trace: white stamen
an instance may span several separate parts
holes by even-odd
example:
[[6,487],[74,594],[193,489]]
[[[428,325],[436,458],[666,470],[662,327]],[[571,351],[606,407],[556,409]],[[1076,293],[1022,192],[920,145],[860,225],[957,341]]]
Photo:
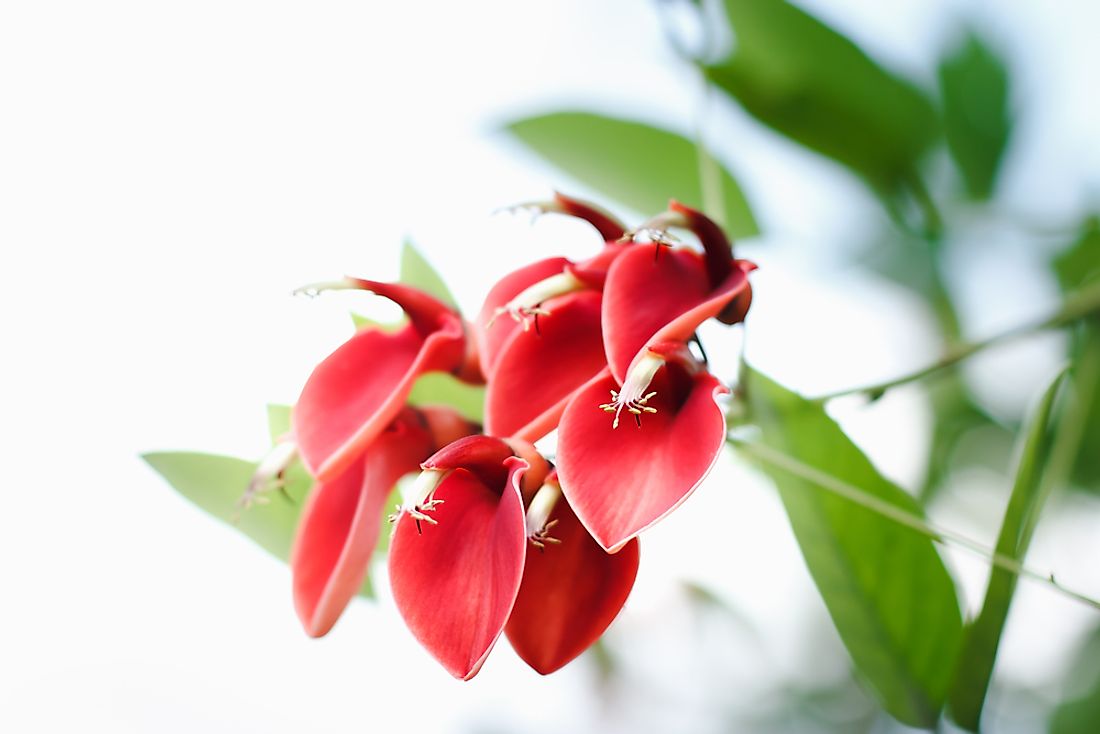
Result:
[[547,543],[554,544],[560,544],[560,540],[549,535],[549,531],[557,524],[557,520],[549,520],[550,516],[557,502],[562,496],[560,485],[555,482],[548,482],[540,488],[532,499],[525,518],[526,532],[528,540],[536,547],[543,549]]
[[587,285],[567,271],[549,277],[526,288],[502,307],[498,308],[489,322],[490,327],[501,314],[508,314],[515,322],[523,324],[525,330],[530,329],[530,318],[550,314],[547,310],[540,308],[541,304],[552,298],[583,289]]
[[[391,514],[388,518],[390,522],[395,522],[404,514],[408,514],[418,521],[423,521],[433,525],[439,524],[437,520],[424,513],[433,512],[438,505],[443,504],[443,500],[434,498],[434,492],[450,472],[449,470],[425,469],[411,485],[402,486],[403,503],[397,509],[397,513]],[[407,487],[407,493],[403,490]]]
[[624,408],[636,417],[640,424],[640,415],[644,413],[656,413],[657,409],[648,405],[649,400],[655,396],[656,392],[645,393],[657,371],[665,363],[663,358],[647,350],[643,355],[636,359],[629,369],[626,379],[619,391],[611,391],[612,401],[598,406],[605,411],[614,413],[613,428],[618,428],[621,413]]
[[[298,453],[296,443],[290,439],[277,443],[258,465],[244,493],[235,505],[240,510],[248,510],[254,504],[261,505],[269,503],[269,498],[265,494],[274,490],[286,491],[286,473],[296,460]],[[238,511],[234,516],[234,523],[241,517]]]

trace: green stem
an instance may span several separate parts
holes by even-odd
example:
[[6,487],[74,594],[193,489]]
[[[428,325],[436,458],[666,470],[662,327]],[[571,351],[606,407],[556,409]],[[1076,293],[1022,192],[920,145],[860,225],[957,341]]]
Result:
[[[1082,446],[1082,442],[1100,378],[1100,338],[1092,337],[1085,342],[1084,349],[1077,362],[1073,376],[1072,399],[1065,401],[1050,450],[1050,456],[1033,507],[1042,508],[1055,487],[1063,486],[1068,482]],[[1040,513],[1036,510],[1026,520],[1021,530],[1019,542],[1024,548],[1028,544],[1038,523]]]
[[696,122],[695,139],[703,211],[721,227],[727,226],[721,169],[717,161],[711,154],[704,140],[704,126],[710,104],[711,88],[705,76],[700,70],[700,77],[702,85],[702,97]]
[[1046,574],[1030,569],[1015,559],[1001,554],[979,542],[958,533],[934,525],[922,518],[840,479],[806,464],[797,459],[763,444],[734,437],[727,437],[729,443],[755,459],[790,473],[882,516],[896,523],[918,532],[943,545],[954,545],[976,554],[995,566],[1025,578],[1044,583],[1064,595],[1100,611],[1100,601],[1065,587],[1058,583],[1052,574]]
[[980,352],[1039,332],[1063,327],[1091,314],[1100,312],[1100,283],[1079,292],[1065,301],[1058,311],[1041,320],[1016,327],[983,340],[960,344],[950,349],[934,362],[917,370],[883,382],[842,390],[813,398],[817,402],[825,402],[838,397],[856,394],[868,394],[876,398],[889,389],[925,378],[943,369],[951,367]]

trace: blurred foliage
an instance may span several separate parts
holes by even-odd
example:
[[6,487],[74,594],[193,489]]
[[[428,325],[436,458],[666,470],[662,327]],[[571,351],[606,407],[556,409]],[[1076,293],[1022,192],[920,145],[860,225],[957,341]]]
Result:
[[400,282],[417,288],[435,297],[455,310],[459,310],[458,305],[443,279],[411,242],[406,241],[402,248],[399,275]]
[[[897,719],[912,726],[931,726],[937,721],[946,694],[961,634],[962,622],[954,584],[930,539],[846,499],[830,494],[797,475],[771,464],[766,472],[774,480],[809,569],[841,637],[861,675],[876,692],[883,706]],[[817,403],[805,400],[755,371],[748,369],[744,384],[752,422],[760,427],[764,444],[918,517],[922,511],[911,497],[883,477]]]
[[1070,695],[1054,709],[1051,716],[1049,730],[1050,734],[1094,734],[1097,730],[1100,719],[1100,627],[1095,627],[1080,647],[1075,659],[1071,664],[1066,679],[1067,687],[1071,689]]
[[884,69],[846,37],[785,0],[726,0],[724,6],[735,41],[731,56],[705,66],[705,75],[761,122],[797,142],[848,167],[887,200],[895,199],[902,190],[918,186],[918,162],[936,139],[939,127],[935,110],[928,98],[910,83]]
[[1011,134],[1012,122],[1010,115],[1008,75],[1004,62],[979,34],[971,33],[941,61],[939,79],[943,103],[944,130],[949,150],[958,166],[969,195],[976,199],[988,198],[993,192],[1000,164]]
[[286,495],[271,493],[264,495],[265,504],[253,503],[251,507],[244,508],[240,504],[258,464],[231,457],[189,452],[158,452],[143,455],[144,460],[183,496],[205,511],[242,532],[271,554],[284,561],[288,561],[295,528],[300,514],[301,504],[309,488],[308,478],[304,482],[298,476],[288,484]]
[[[1057,255],[1052,264],[1053,269],[1064,292],[1071,293],[1100,278],[1100,217],[1094,216],[1089,218],[1082,224],[1079,235],[1069,247]],[[1078,486],[1096,493],[1100,493],[1100,452],[1094,448],[1100,446],[1100,394],[1092,375],[1076,375],[1075,380],[1078,394],[1086,396],[1085,423],[1081,446],[1086,448],[1079,452],[1071,477]],[[1094,317],[1074,334],[1075,338],[1071,346],[1071,357],[1079,363],[1087,352],[1093,354],[1100,352],[1100,317]]]
[[[562,111],[518,120],[509,124],[506,129],[520,141],[549,162],[596,191],[646,215],[653,215],[667,208],[670,197],[697,208],[705,206],[700,178],[700,153],[694,143],[677,134],[641,123],[617,119],[587,112]],[[726,168],[720,168],[723,211],[710,213],[723,222],[729,234],[736,238],[750,237],[759,233],[757,223],[740,186]]]
[[[1038,517],[1048,493],[1045,472],[1052,445],[1052,415],[1067,371],[1063,368],[1043,392],[1021,433],[1015,480],[995,547],[995,552],[1002,557],[1022,562],[1026,555]],[[977,733],[1002,634],[1019,576],[1002,568],[992,568],[980,614],[966,626],[949,699],[952,718],[962,727]]]
[[[1012,437],[1011,431],[994,421],[990,415],[977,405],[963,379],[958,373],[940,376],[930,381],[927,387],[930,404],[934,418],[932,422],[930,443],[924,479],[918,491],[918,498],[926,504],[932,501],[958,468],[981,463],[989,468],[999,468],[1007,465]],[[986,440],[979,442],[966,440],[979,435]]]
[[[232,457],[190,452],[156,452],[144,454],[142,458],[178,492],[201,509],[238,530],[283,562],[289,562],[295,532],[304,503],[312,488],[313,481],[299,461],[286,470],[283,488],[264,491],[246,504],[242,502],[259,464]],[[268,429],[273,446],[290,432],[291,409],[288,405],[267,405]],[[368,576],[359,592],[363,597],[373,597],[373,590]],[[388,526],[382,536],[388,537]]]

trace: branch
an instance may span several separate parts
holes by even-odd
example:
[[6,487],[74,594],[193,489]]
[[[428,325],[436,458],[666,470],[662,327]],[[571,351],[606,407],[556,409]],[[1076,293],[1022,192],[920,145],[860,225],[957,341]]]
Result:
[[813,398],[814,402],[822,403],[840,397],[858,394],[866,394],[876,399],[889,389],[925,378],[941,370],[951,367],[984,350],[1043,331],[1060,328],[1092,314],[1100,313],[1100,282],[1093,286],[1080,291],[1067,299],[1059,310],[1041,320],[1015,327],[980,341],[959,344],[945,352],[938,360],[920,369],[880,383],[845,389]]
[[1025,566],[1017,560],[999,553],[977,541],[955,532],[933,525],[923,518],[869,493],[858,487],[804,463],[793,457],[760,443],[730,436],[726,441],[755,459],[781,469],[876,513],[898,524],[909,528],[942,545],[954,545],[974,553],[997,567],[1022,577],[1043,583],[1064,595],[1100,611],[1100,601],[1065,587],[1056,581],[1053,574],[1044,574]]

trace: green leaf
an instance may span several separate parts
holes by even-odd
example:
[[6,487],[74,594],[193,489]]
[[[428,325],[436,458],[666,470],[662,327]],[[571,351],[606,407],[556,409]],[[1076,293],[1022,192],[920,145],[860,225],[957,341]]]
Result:
[[255,504],[246,509],[239,507],[239,503],[258,464],[231,457],[185,452],[156,452],[145,454],[141,457],[181,494],[196,505],[218,519],[242,532],[270,553],[283,560],[288,560],[293,536],[303,500],[309,488],[300,482],[291,482],[287,489],[289,499],[276,492],[271,493],[267,504]]
[[797,142],[839,162],[863,178],[877,192],[885,198],[914,183],[917,162],[936,137],[938,128],[936,111],[924,94],[906,81],[885,70],[848,39],[800,9],[783,0],[727,0],[723,4],[735,38],[734,50],[727,58],[703,68],[708,78],[761,122]]
[[[295,532],[303,504],[312,486],[312,480],[299,462],[287,471],[285,492],[272,492],[264,496],[269,500],[266,504],[254,503],[246,508],[238,506],[257,467],[256,463],[231,457],[190,452],[154,452],[141,455],[143,459],[182,495],[201,509],[247,536],[265,550],[281,560],[288,561]],[[269,406],[269,423],[273,430],[280,427],[279,422],[289,418],[289,410],[284,414],[281,406]],[[372,599],[373,591],[368,576],[359,594]]]
[[[977,732],[1001,637],[1018,578],[1017,574],[995,567],[991,572],[981,612],[966,628],[950,693],[949,703],[953,719],[962,727]],[[1056,398],[1067,374],[1068,368],[1059,372],[1044,391],[1030,414],[1020,437],[1014,484],[1002,523],[995,550],[1000,555],[1020,562],[1025,557],[1038,516],[1047,493],[1042,491],[1044,471],[1050,454],[1051,440],[1050,422]]]
[[[700,178],[699,156],[695,144],[677,134],[641,123],[608,117],[588,112],[571,111],[554,113],[517,120],[506,126],[507,130],[525,145],[562,171],[605,196],[646,215],[651,215],[665,210],[671,197],[696,208],[704,207]],[[724,212],[707,212],[720,221],[733,238],[751,237],[759,233],[758,226],[739,185],[726,168],[720,167]]]
[[939,79],[943,105],[944,130],[949,150],[960,170],[969,195],[976,199],[987,199],[993,192],[1002,158],[1012,131],[1009,107],[1009,78],[1004,62],[978,35],[971,33],[940,64]]
[[401,321],[394,323],[383,323],[357,313],[353,312],[349,314],[356,331],[368,328],[378,329],[382,331],[391,333],[396,331],[404,325],[405,321]]
[[[773,461],[761,464],[775,482],[809,570],[855,666],[891,715],[912,726],[931,726],[938,718],[947,690],[961,634],[961,618],[954,584],[930,538],[827,490]],[[803,398],[749,368],[745,380],[750,419],[760,428],[764,447],[857,488],[875,501],[919,518],[921,509],[909,495],[884,478],[818,405]]]
[[1100,627],[1097,627],[1086,639],[1080,647],[1067,677],[1067,682],[1077,690],[1074,695],[1069,696],[1052,711],[1049,729],[1050,734],[1095,734],[1097,721],[1100,721],[1100,667],[1097,663],[1100,659]]
[[399,281],[403,283],[417,288],[433,296],[457,311],[458,305],[441,277],[410,242],[406,241],[402,247]]
[[1064,292],[1072,292],[1100,278],[1100,216],[1092,216],[1085,220],[1072,244],[1056,256],[1052,262],[1052,267]]
[[[1069,354],[1080,367],[1074,377],[1078,395],[1083,396],[1081,409],[1084,421],[1081,447],[1100,447],[1100,391],[1095,384],[1095,377],[1086,366],[1095,364],[1100,350],[1100,317],[1093,316],[1076,335]],[[1064,292],[1068,295],[1100,280],[1100,217],[1094,216],[1086,220],[1073,243],[1053,260],[1052,267]],[[1100,494],[1100,450],[1083,450],[1078,453],[1072,474],[1073,481],[1081,488]]]
[[291,428],[291,415],[292,407],[287,405],[272,404],[268,404],[267,409],[268,427],[270,440],[273,446],[278,442],[278,440],[290,432]]
[[479,423],[484,422],[484,409],[485,387],[462,382],[451,374],[440,372],[422,374],[415,382],[409,397],[409,403],[416,406],[429,405],[446,405],[452,407],[469,420]]
[[[963,467],[982,466],[1000,470],[1007,462],[1010,456],[1013,433],[992,418],[976,403],[960,374],[956,372],[928,382],[927,389],[933,416],[926,474],[918,495],[923,505],[927,505],[945,485],[950,483],[953,472]],[[969,436],[981,434],[982,441],[965,441]]]

